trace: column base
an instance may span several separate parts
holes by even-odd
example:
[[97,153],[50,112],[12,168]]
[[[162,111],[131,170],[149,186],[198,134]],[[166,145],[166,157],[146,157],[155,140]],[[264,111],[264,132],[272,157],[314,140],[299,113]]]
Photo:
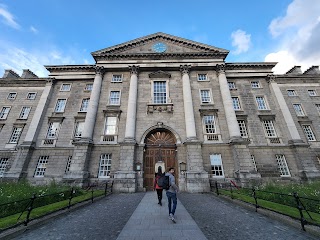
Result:
[[137,187],[136,174],[138,174],[134,171],[119,171],[114,173],[113,192],[129,193],[133,193],[137,191]]
[[185,190],[188,192],[194,193],[209,192],[210,190],[209,178],[208,173],[204,171],[200,172],[196,171],[187,171],[185,177],[186,175],[185,184]]

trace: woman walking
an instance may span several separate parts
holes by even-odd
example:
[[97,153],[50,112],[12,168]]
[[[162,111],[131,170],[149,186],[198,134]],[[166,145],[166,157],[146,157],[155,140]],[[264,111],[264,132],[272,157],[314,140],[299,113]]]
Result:
[[162,205],[162,196],[163,188],[158,185],[158,179],[164,175],[162,172],[162,168],[160,165],[158,168],[158,172],[156,173],[155,174],[154,186],[154,190],[158,191],[157,192],[158,201],[158,205],[159,203],[161,207]]

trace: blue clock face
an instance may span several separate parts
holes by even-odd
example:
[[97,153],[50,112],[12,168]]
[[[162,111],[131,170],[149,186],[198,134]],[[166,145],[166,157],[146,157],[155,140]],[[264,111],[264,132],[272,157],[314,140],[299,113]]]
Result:
[[167,49],[167,45],[161,42],[157,42],[159,43],[155,43],[152,47],[153,51],[157,52],[158,53],[162,53],[166,51]]

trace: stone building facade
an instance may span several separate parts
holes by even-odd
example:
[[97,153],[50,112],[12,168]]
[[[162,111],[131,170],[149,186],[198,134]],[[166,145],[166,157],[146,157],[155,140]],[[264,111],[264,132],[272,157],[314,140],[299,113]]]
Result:
[[177,183],[182,191],[197,192],[208,192],[210,180],[228,181],[233,180],[242,185],[270,181],[310,181],[320,177],[320,117],[320,73],[317,65],[302,73],[297,65],[284,75],[274,75],[272,69],[277,63],[256,62],[248,63],[228,63],[224,61],[228,54],[227,50],[192,41],[163,33],[156,33],[91,53],[96,63],[92,65],[67,65],[45,66],[50,73],[48,78],[39,78],[28,69],[20,76],[11,70],[6,70],[0,82],[0,175],[3,180],[17,180],[24,178],[36,184],[43,184],[54,181],[80,185],[102,181],[113,181],[114,191],[130,192],[152,190],[154,174],[159,165],[164,169],[175,166]]

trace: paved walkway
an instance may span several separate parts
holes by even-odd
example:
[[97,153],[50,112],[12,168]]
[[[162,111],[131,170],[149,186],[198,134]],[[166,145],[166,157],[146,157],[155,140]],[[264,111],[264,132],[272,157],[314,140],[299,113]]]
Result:
[[163,205],[161,206],[157,204],[157,199],[156,192],[147,192],[146,194],[121,232],[117,240],[139,240],[143,239],[150,240],[173,240],[177,239],[182,240],[203,240],[207,239],[197,225],[185,208],[178,199],[177,207],[175,215],[176,223],[173,223],[168,217],[168,213],[167,198],[164,190],[163,195]]

